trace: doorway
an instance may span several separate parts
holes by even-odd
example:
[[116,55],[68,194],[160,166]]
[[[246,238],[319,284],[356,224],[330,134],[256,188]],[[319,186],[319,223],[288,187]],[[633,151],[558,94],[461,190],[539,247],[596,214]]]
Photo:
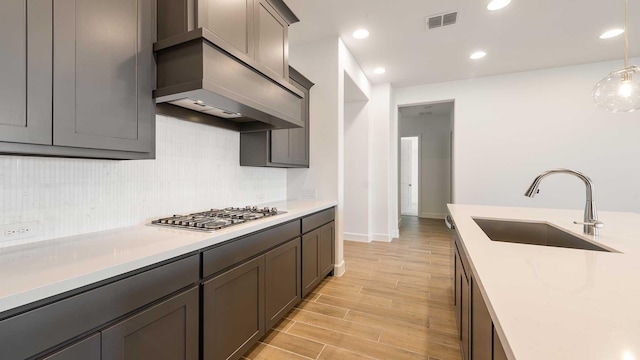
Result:
[[[398,111],[398,208],[400,215],[411,215],[423,218],[444,219],[448,212],[447,204],[452,202],[453,196],[453,175],[454,107],[454,101],[399,106]],[[413,151],[415,147],[417,151],[417,157]],[[412,142],[417,141],[417,146]]]
[[401,195],[400,199],[401,205],[401,215],[415,216],[419,216],[419,167],[420,157],[419,152],[420,136],[411,136],[409,137],[401,137],[401,150],[400,173],[400,181]]

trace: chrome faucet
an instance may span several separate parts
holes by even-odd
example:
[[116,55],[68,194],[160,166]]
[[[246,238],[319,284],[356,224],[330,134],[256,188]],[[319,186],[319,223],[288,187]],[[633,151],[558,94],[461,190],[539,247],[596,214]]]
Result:
[[593,183],[587,176],[580,172],[569,169],[553,169],[545,172],[536,177],[526,192],[525,196],[532,198],[539,193],[539,186],[542,180],[546,177],[553,174],[567,174],[575,176],[581,179],[585,183],[586,189],[586,201],[583,222],[574,221],[574,224],[579,224],[583,225],[583,230],[585,234],[598,236],[598,229],[603,228],[605,224],[598,220],[597,212],[595,202],[593,198]]

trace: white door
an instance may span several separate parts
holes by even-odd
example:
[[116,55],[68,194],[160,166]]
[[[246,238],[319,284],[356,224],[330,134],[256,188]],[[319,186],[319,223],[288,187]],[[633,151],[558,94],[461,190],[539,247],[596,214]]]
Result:
[[400,166],[401,210],[401,215],[407,215],[418,216],[418,169],[418,137],[401,137],[401,162]]

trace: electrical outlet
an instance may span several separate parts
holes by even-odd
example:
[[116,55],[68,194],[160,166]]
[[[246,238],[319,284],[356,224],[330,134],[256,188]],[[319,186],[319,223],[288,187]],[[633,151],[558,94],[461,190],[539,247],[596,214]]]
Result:
[[255,198],[254,201],[256,203],[260,203],[264,202],[264,193],[256,193],[254,197]]
[[317,189],[303,189],[302,198],[304,200],[317,200]]
[[17,224],[0,225],[0,241],[8,241],[15,240],[24,239],[36,236],[38,223],[37,221],[33,221],[35,222],[15,223]]

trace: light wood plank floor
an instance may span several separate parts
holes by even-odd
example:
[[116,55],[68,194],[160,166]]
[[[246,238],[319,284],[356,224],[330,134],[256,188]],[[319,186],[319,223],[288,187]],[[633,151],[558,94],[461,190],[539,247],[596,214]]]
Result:
[[343,359],[396,359],[461,360],[458,342],[453,300],[452,277],[452,236],[442,220],[419,219],[414,217],[404,217],[399,238],[389,243],[375,242],[371,244],[345,241],[344,250],[346,273],[341,277],[328,277],[255,346],[245,355],[245,359],[255,360],[266,359]]

